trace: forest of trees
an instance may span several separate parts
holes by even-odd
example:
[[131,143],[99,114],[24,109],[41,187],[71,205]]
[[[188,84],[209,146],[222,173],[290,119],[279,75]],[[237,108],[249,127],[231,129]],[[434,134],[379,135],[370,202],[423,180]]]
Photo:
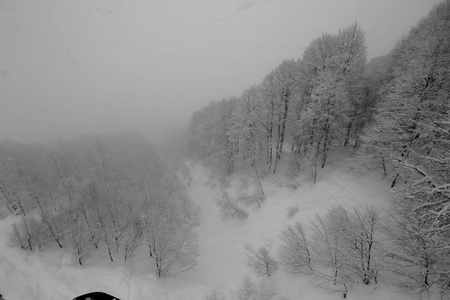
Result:
[[[372,207],[351,209],[337,206],[309,221],[288,226],[279,235],[280,246],[274,257],[266,247],[245,246],[249,256],[248,265],[264,279],[258,284],[245,277],[238,293],[239,299],[272,299],[277,293],[271,276],[281,268],[289,273],[311,276],[318,285],[342,293],[345,299],[353,284],[376,284],[384,280],[419,295],[434,294],[447,299],[450,291],[450,1],[444,0],[400,40],[390,54],[367,61],[367,49],[364,30],[356,23],[333,34],[324,34],[311,42],[299,59],[287,59],[265,76],[261,83],[244,90],[240,96],[213,102],[193,114],[188,129],[188,149],[216,174],[227,176],[245,169],[250,176],[252,195],[239,194],[235,199],[223,189],[223,199],[219,201],[221,216],[244,219],[249,215],[240,206],[241,201],[260,209],[266,196],[262,182],[271,175],[285,176],[295,188],[299,184],[293,179],[304,173],[314,185],[319,179],[318,172],[327,165],[330,151],[350,148],[361,163],[382,175],[391,189],[392,199],[384,211]],[[176,173],[163,156],[141,135],[129,132],[110,136],[93,135],[46,143],[25,145],[7,140],[0,141],[0,200],[10,213],[19,216],[9,235],[9,245],[29,251],[39,251],[54,247],[70,249],[77,264],[84,266],[94,252],[102,252],[110,261],[131,259],[138,247],[144,248],[159,277],[174,275],[194,268],[199,251],[195,232],[199,210],[185,194]],[[207,299],[226,299],[220,293],[213,291]],[[288,217],[295,215],[299,207],[289,207]]]
[[[380,215],[372,209],[349,211],[343,208],[336,208],[312,221],[307,231],[302,224],[287,228],[280,237],[284,244],[280,250],[280,263],[290,272],[315,276],[324,285],[338,287],[345,296],[352,282],[375,283],[378,279],[378,270],[390,273],[399,286],[418,294],[435,293],[443,297],[450,292],[450,35],[450,0],[440,3],[404,37],[400,40],[389,55],[366,62],[367,50],[364,31],[356,23],[334,34],[324,34],[312,42],[298,60],[285,60],[265,77],[261,83],[242,92],[241,96],[214,102],[193,114],[190,124],[190,146],[217,173],[229,175],[241,168],[254,169],[259,178],[279,172],[291,177],[288,166],[296,166],[296,172],[308,173],[315,184],[318,171],[326,165],[329,152],[334,149],[351,148],[358,156],[359,161],[380,172],[389,182],[392,192],[390,207]],[[252,249],[253,260],[259,256],[261,266],[267,266],[269,259]],[[279,166],[284,159],[288,162],[284,169]]]
[[130,133],[112,136],[87,136],[71,140],[54,142],[49,144],[27,146],[5,140],[0,143],[0,198],[11,212],[22,215],[21,221],[15,224],[10,235],[10,245],[33,251],[44,249],[54,244],[61,248],[70,248],[77,262],[82,266],[94,251],[105,251],[111,261],[120,258],[127,261],[139,245],[146,245],[150,258],[154,262],[158,276],[174,275],[195,267],[198,250],[194,229],[197,223],[197,210],[184,193],[177,177],[153,147],[141,135]]
[[365,71],[366,49],[364,33],[356,23],[334,35],[326,34],[313,41],[305,51],[303,58],[298,60],[286,60],[266,76],[261,84],[244,91],[240,98],[232,98],[213,103],[194,114],[190,122],[191,145],[199,153],[206,158],[212,166],[229,174],[238,166],[250,166],[258,169],[264,174],[276,172],[284,151],[288,149],[299,158],[315,167],[323,167],[326,163],[328,152],[335,146],[358,145],[363,126],[372,118],[371,112],[377,100],[370,81],[375,81],[375,75]]

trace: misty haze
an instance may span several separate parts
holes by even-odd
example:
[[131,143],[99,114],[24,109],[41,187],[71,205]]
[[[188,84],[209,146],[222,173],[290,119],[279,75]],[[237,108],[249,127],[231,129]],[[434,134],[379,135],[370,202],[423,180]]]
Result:
[[0,0],[0,300],[31,299],[123,299],[278,300],[286,299],[407,299],[450,300],[450,0],[319,0],[31,0]]

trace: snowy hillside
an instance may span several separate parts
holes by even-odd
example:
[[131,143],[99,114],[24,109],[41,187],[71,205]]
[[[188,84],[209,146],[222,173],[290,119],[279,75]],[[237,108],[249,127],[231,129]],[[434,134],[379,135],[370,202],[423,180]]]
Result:
[[[233,299],[237,288],[245,275],[255,276],[246,263],[247,254],[244,245],[248,243],[255,248],[265,245],[276,258],[280,241],[278,237],[281,231],[288,225],[300,221],[306,222],[317,213],[322,213],[332,206],[338,204],[349,206],[372,204],[381,206],[388,198],[386,184],[374,175],[353,171],[352,164],[342,155],[334,155],[325,169],[321,170],[317,184],[303,183],[299,189],[293,190],[278,187],[265,180],[264,187],[268,192],[267,199],[260,209],[248,208],[249,217],[243,220],[221,220],[216,202],[222,192],[218,185],[211,184],[211,176],[207,169],[199,165],[190,164],[192,180],[186,185],[188,196],[201,207],[201,222],[197,229],[200,247],[200,254],[197,267],[174,278],[156,279],[153,267],[149,261],[147,252],[143,247],[128,263],[118,262],[110,263],[106,256],[97,255],[91,258],[84,267],[77,266],[70,253],[57,249],[43,252],[26,252],[7,246],[9,230],[18,217],[10,216],[0,220],[0,291],[7,300],[32,299],[40,300],[61,299],[71,299],[78,295],[93,291],[103,291],[124,299],[134,300],[141,299],[202,299],[208,291],[215,289],[221,290],[228,295],[228,299]],[[289,275],[280,268],[273,277],[278,287],[280,299],[341,299],[341,295],[328,293],[316,288],[308,278]],[[399,299],[400,295],[380,286],[376,290],[356,287],[349,295],[348,299]],[[298,206],[298,213],[290,219],[287,214],[289,206]]]

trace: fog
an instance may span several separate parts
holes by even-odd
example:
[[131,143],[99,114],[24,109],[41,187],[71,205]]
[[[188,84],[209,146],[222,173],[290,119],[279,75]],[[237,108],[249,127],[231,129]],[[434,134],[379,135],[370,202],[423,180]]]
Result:
[[259,82],[285,58],[300,58],[311,41],[325,32],[334,32],[357,21],[366,32],[369,59],[389,52],[398,40],[439,1],[435,0],[317,0],[135,0],[124,1],[104,0],[0,0],[0,139],[7,138],[23,142],[63,138],[86,133],[138,130],[158,141],[171,130],[186,126],[192,113],[211,101],[240,94],[243,90]]

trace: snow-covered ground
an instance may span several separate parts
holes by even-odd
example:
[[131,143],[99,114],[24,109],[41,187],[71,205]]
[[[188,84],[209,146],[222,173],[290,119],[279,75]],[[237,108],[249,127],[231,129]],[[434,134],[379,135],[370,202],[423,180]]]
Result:
[[[367,174],[354,170],[343,154],[336,154],[331,160],[327,167],[320,171],[317,184],[313,186],[306,183],[296,190],[280,188],[265,182],[265,187],[268,192],[267,199],[260,209],[249,209],[249,217],[243,220],[221,220],[215,199],[221,197],[221,190],[218,185],[211,188],[211,181],[209,171],[200,165],[191,165],[192,180],[187,188],[187,193],[192,200],[200,205],[202,213],[198,234],[200,245],[200,255],[195,269],[172,278],[157,279],[146,251],[142,249],[126,264],[118,258],[118,262],[110,263],[103,255],[95,255],[88,262],[88,266],[80,267],[74,263],[69,252],[56,249],[32,253],[10,248],[7,244],[9,230],[18,217],[12,216],[0,220],[0,292],[8,300],[37,299],[41,300],[62,299],[71,299],[81,294],[93,291],[101,291],[110,293],[124,300],[153,299],[202,299],[207,291],[218,289],[232,297],[243,276],[253,274],[246,264],[246,251],[243,246],[247,243],[255,248],[265,245],[275,257],[278,251],[280,233],[287,225],[300,221],[306,222],[317,213],[325,212],[329,207],[338,204],[348,206],[372,204],[382,206],[388,198],[387,184],[374,175]],[[337,294],[330,294],[314,287],[313,283],[307,278],[290,275],[279,269],[274,276],[282,299],[343,299]],[[349,295],[348,299],[409,299],[406,295],[396,293],[392,287],[380,286],[376,288],[356,288]],[[287,218],[287,206],[296,205],[300,210],[293,218]]]

